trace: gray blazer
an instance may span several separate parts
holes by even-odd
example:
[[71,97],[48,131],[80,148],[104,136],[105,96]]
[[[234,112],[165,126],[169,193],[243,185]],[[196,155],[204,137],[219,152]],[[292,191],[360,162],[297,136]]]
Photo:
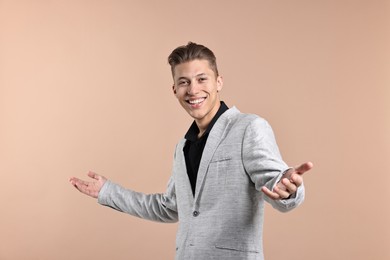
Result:
[[263,259],[262,237],[264,201],[269,202],[272,206],[280,211],[285,212],[299,205],[304,200],[304,189],[302,185],[290,199],[273,201],[261,192],[261,187],[265,185],[270,189],[278,182],[288,167],[282,160],[271,128],[265,120],[255,115],[241,113],[234,107],[222,114],[211,130],[203,153],[198,172],[195,196],[193,196],[187,174],[183,150],[185,139],[181,140],[178,144],[175,152],[172,175],[164,194],[145,194],[126,189],[107,180],[99,194],[98,203],[144,219],[162,222],[179,222],[176,240],[176,260],[205,260],[210,259],[259,260]]

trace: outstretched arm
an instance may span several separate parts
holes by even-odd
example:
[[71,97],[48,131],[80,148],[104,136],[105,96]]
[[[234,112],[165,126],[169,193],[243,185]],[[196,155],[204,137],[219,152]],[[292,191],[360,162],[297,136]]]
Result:
[[82,193],[94,198],[98,198],[99,193],[104,184],[107,180],[106,178],[102,176],[90,171],[87,175],[94,180],[90,181],[86,181],[73,177],[69,179],[69,182],[78,190]]
[[311,162],[306,162],[297,167],[290,169],[285,173],[281,179],[276,185],[272,191],[267,188],[268,187],[263,186],[262,191],[270,198],[274,200],[286,199],[296,192],[298,188],[303,184],[303,174],[312,169],[313,165]]
[[171,180],[168,185],[167,192],[164,194],[145,194],[126,189],[118,185],[113,183],[102,176],[89,171],[88,176],[93,179],[90,181],[86,181],[73,177],[69,181],[74,187],[82,193],[94,198],[97,198],[99,204],[110,207],[116,210],[145,219],[161,222],[176,222],[178,218],[175,194],[174,185],[173,181]]

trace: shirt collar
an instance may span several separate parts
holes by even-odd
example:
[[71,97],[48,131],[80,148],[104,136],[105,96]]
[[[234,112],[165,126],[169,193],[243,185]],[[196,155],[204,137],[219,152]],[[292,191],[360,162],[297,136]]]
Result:
[[[227,105],[222,101],[221,100],[221,104],[216,114],[211,121],[208,126],[204,134],[202,135],[204,136],[208,135],[214,125],[218,119],[223,113],[229,109]],[[198,139],[199,129],[195,121],[194,121],[187,132],[185,136],[185,139],[192,141],[196,141]]]

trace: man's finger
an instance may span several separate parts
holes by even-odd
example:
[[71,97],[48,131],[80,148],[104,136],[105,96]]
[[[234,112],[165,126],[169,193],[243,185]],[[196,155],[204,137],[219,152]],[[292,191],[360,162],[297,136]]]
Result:
[[296,172],[301,175],[313,168],[313,163],[309,162],[305,162],[307,163],[304,163],[297,167],[295,169]]
[[87,175],[92,178],[96,180],[100,179],[99,178],[99,175],[91,171],[89,171]]
[[81,186],[87,186],[88,184],[89,183],[80,179],[75,178],[71,180],[71,183],[74,185],[76,185],[80,187]]
[[287,189],[290,194],[292,194],[296,192],[297,190],[297,184],[294,182],[292,182],[286,178],[282,179],[282,182]]
[[263,187],[262,188],[263,193],[269,197],[274,200],[279,199],[280,199],[280,196],[276,193],[271,191],[266,187],[265,186]]
[[273,191],[275,192],[273,193],[277,193],[279,197],[279,199],[284,199],[289,197],[290,195],[289,191],[287,190],[283,190],[276,186],[275,186]]
[[263,192],[269,197],[274,200],[284,199],[289,197],[290,195],[291,194],[287,191],[281,189],[275,186],[274,191],[270,191],[267,187],[263,186],[262,189]]
[[85,193],[86,185],[78,181],[75,181],[71,182],[74,187],[79,191],[83,193]]

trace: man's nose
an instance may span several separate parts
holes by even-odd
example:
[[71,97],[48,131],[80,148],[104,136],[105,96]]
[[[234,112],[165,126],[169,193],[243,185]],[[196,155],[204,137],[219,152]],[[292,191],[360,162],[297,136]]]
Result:
[[199,86],[200,84],[195,80],[193,80],[189,85],[187,89],[187,94],[190,95],[194,95],[198,93],[199,91]]

